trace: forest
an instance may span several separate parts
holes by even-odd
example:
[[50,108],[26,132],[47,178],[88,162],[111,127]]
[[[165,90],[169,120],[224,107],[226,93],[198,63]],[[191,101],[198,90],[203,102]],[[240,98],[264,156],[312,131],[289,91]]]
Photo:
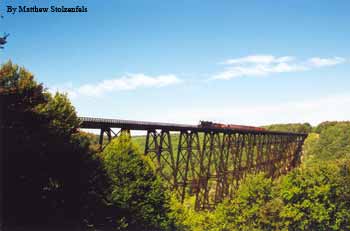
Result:
[[[57,92],[53,95],[26,69],[8,61],[0,67],[1,122],[3,162],[1,168],[3,175],[1,188],[3,196],[2,205],[4,230],[155,230],[198,230],[219,231],[242,230],[350,230],[350,121],[327,121],[314,126],[308,123],[292,124],[274,124],[263,127],[270,130],[309,133],[303,148],[302,164],[291,172],[274,179],[269,178],[262,173],[246,176],[240,183],[236,190],[234,199],[224,201],[213,210],[203,211],[194,211],[194,197],[188,197],[183,204],[179,202],[173,191],[169,190],[165,182],[156,174],[155,167],[149,157],[143,154],[144,136],[130,137],[123,134],[114,139],[101,151],[98,146],[96,136],[79,130],[80,122],[75,109],[66,94]],[[177,136],[173,135],[172,139],[177,140]]]

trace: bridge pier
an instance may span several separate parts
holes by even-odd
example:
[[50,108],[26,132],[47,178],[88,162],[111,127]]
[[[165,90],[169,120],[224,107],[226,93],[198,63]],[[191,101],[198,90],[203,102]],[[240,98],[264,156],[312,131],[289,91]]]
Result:
[[99,144],[102,150],[103,143],[104,137],[106,134],[108,138],[108,142],[110,142],[112,137],[111,136],[111,129],[109,128],[101,128],[100,132],[99,143]]
[[222,141],[220,151],[219,165],[218,166],[216,175],[217,180],[215,192],[215,200],[214,198],[215,203],[218,203],[222,201],[229,193],[228,171],[228,166],[230,158],[230,150],[232,146],[232,140],[234,135],[230,133],[223,133]]
[[200,160],[200,172],[198,181],[199,183],[198,189],[196,197],[196,209],[203,209],[212,207],[215,199],[211,198],[209,197],[213,197],[215,198],[216,192],[212,193],[212,185],[215,184],[220,173],[219,168],[220,160],[222,149],[221,142],[222,144],[220,133],[214,132],[206,132],[204,133],[202,150]]
[[[116,133],[109,127],[104,127],[100,129],[99,143],[100,149],[101,150],[103,150],[105,146],[114,138],[123,133],[126,134],[131,137],[131,134],[129,129],[123,129],[125,128],[120,129],[120,131]],[[106,135],[108,143],[106,143],[106,145],[102,145],[104,144],[104,139]]]
[[159,144],[158,135],[156,131],[157,130],[147,130],[146,141],[145,146],[145,150],[144,154],[149,156],[152,160],[153,162],[155,159],[160,160],[158,159],[159,153]]
[[171,188],[175,188],[177,184],[176,174],[177,170],[176,171],[175,157],[173,152],[173,148],[171,140],[170,132],[167,130],[161,130],[159,133],[155,130],[148,130],[147,132],[145,146],[145,150],[144,154],[149,156],[156,165],[156,171],[170,184]]
[[[197,182],[200,175],[200,166],[198,166],[201,156],[200,141],[199,137],[198,132],[188,131],[181,131],[180,133],[176,159],[176,170],[174,176],[176,179],[176,183],[175,187],[177,190],[180,197],[181,202],[183,202],[187,193],[192,195],[198,191],[199,183]],[[185,191],[189,185],[189,191],[187,192]]]

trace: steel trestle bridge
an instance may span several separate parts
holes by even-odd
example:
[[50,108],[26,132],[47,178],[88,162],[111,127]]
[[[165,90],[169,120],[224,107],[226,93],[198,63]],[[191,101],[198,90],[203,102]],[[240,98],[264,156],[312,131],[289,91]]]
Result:
[[[168,182],[171,189],[176,191],[182,203],[187,195],[196,196],[195,208],[199,210],[212,208],[224,199],[234,197],[234,191],[247,173],[265,172],[269,177],[276,177],[289,171],[299,165],[301,160],[302,146],[307,135],[302,133],[277,132],[273,131],[252,129],[244,126],[237,126],[237,128],[227,127],[207,126],[152,122],[112,119],[80,117],[82,123],[80,127],[88,129],[100,129],[100,135],[99,143],[103,148],[104,138],[109,141],[120,133],[130,134],[130,130],[142,130],[147,131],[144,153],[152,159],[157,167],[157,172]],[[170,132],[178,134],[178,142],[174,150]],[[115,133],[112,129],[119,128],[121,132]]]

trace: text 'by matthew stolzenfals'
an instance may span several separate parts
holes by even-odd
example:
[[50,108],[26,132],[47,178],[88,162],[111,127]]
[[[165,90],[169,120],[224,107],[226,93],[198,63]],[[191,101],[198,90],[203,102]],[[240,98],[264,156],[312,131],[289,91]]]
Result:
[[8,5],[7,7],[6,5],[6,12],[11,14],[22,13],[84,13],[88,12],[88,8],[84,6],[69,7],[61,6],[54,6],[54,5],[47,7],[37,7],[36,5],[32,6],[27,6],[23,5],[13,6]]

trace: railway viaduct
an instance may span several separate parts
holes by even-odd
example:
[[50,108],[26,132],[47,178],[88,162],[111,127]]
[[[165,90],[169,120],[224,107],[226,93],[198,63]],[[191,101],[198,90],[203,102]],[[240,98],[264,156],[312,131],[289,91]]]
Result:
[[[247,173],[265,172],[269,177],[276,177],[289,171],[299,165],[301,160],[302,146],[308,134],[269,131],[265,130],[257,130],[245,128],[206,127],[195,125],[177,124],[111,119],[80,117],[82,129],[100,129],[100,147],[122,132],[130,135],[130,130],[142,130],[147,132],[144,153],[152,159],[157,167],[157,171],[166,181],[171,189],[176,191],[182,203],[187,195],[196,196],[195,208],[199,210],[212,208],[224,199],[233,197],[235,189]],[[178,133],[178,144],[172,144],[171,133]],[[111,129],[120,129],[118,134]]]

